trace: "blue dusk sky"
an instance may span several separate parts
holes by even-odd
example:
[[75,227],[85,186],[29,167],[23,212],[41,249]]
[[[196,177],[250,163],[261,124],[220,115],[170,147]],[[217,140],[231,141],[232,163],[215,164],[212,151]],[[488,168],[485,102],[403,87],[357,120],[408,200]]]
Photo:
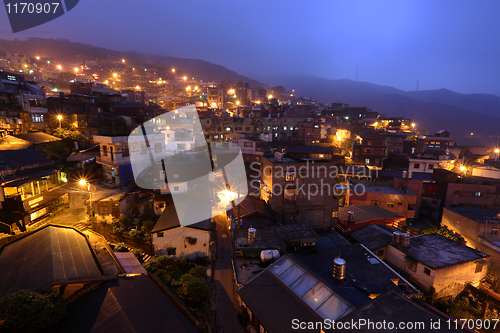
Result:
[[231,1],[99,0],[80,0],[77,6],[65,15],[43,25],[18,33],[12,33],[5,9],[0,10],[0,38],[7,39],[34,37],[49,38],[66,38],[70,40],[123,51],[132,50],[139,52],[200,59],[219,64],[246,76],[266,82],[289,76],[307,74],[332,79],[355,79],[357,70],[359,80],[396,87],[405,90],[415,90],[418,79],[420,90],[445,88],[462,93],[491,93],[500,95],[500,1],[427,0],[383,1],[350,1],[320,0],[316,1],[246,0]]

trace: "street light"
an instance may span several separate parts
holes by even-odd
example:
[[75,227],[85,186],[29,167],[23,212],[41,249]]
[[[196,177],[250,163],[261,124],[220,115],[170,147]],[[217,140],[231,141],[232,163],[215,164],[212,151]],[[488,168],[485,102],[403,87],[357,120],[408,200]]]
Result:
[[416,125],[414,122],[412,123],[411,124],[412,128],[414,129]]
[[172,73],[175,73],[176,70],[174,69],[176,68],[172,68]]
[[90,211],[89,215],[93,216],[92,205],[92,193],[90,189],[90,182],[88,182],[84,179],[80,179],[79,182],[79,184],[83,186],[86,185],[87,185],[87,189],[89,193]]
[[62,115],[58,115],[57,118],[59,122],[59,128],[61,128],[61,120],[63,119]]

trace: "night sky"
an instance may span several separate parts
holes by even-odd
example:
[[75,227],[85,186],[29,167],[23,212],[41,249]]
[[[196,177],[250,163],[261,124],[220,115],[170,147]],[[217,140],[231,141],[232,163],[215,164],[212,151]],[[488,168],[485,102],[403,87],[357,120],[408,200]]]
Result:
[[423,0],[407,1],[294,1],[282,1],[240,0],[236,1],[94,0],[80,0],[79,4],[64,16],[36,28],[13,34],[9,25],[5,9],[0,10],[0,38],[8,39],[32,37],[53,38],[67,38],[71,40],[123,51],[132,50],[142,53],[151,53],[190,58],[196,58],[219,64],[246,76],[264,81],[294,75],[309,74],[331,79],[355,79],[357,69],[359,80],[392,86],[405,90],[415,90],[418,79],[420,90],[445,88],[462,93],[492,93],[500,95],[500,1]]

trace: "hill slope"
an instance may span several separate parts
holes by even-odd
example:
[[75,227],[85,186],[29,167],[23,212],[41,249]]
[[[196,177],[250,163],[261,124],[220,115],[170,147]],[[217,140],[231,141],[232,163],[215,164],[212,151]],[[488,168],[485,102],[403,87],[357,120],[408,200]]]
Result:
[[228,80],[235,82],[239,80],[249,83],[251,87],[268,86],[265,84],[243,76],[220,65],[213,64],[199,59],[190,59],[173,57],[158,55],[146,55],[140,54],[134,51],[117,51],[94,46],[87,44],[78,43],[65,40],[54,39],[30,38],[24,41],[16,40],[6,40],[0,39],[0,51],[7,52],[13,50],[17,50],[22,53],[32,56],[51,57],[63,61],[69,61],[74,60],[76,55],[84,55],[96,58],[101,59],[111,56],[128,59],[138,65],[149,63],[155,63],[165,67],[165,71],[169,72],[171,68],[176,68],[180,69],[186,73],[204,81],[223,81],[227,75]]

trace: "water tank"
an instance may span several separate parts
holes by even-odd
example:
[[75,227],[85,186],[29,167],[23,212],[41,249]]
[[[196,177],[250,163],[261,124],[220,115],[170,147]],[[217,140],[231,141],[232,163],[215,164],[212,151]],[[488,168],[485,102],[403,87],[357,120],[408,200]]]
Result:
[[403,171],[402,176],[403,179],[407,178],[408,174],[408,172],[407,171]]
[[352,211],[348,211],[347,222],[347,224],[354,224],[354,212]]
[[406,178],[411,179],[412,177],[412,173],[414,172],[410,171],[408,173],[408,177]]
[[255,237],[256,233],[256,229],[252,227],[248,229],[248,243],[253,244],[254,242]]
[[393,234],[392,241],[399,244],[400,242],[401,235],[402,233],[398,231],[394,231]]
[[275,161],[278,162],[282,162],[283,160],[283,154],[280,152],[275,152],[274,157]]
[[401,247],[406,248],[409,246],[410,240],[410,235],[407,233],[403,233],[400,238],[400,243]]
[[264,250],[262,251],[261,252],[260,257],[262,261],[263,262],[267,262],[276,260],[276,259],[280,258],[280,254],[278,250]]
[[345,277],[346,261],[343,259],[339,257],[338,257],[334,259],[333,266],[333,277],[338,280],[343,280]]

